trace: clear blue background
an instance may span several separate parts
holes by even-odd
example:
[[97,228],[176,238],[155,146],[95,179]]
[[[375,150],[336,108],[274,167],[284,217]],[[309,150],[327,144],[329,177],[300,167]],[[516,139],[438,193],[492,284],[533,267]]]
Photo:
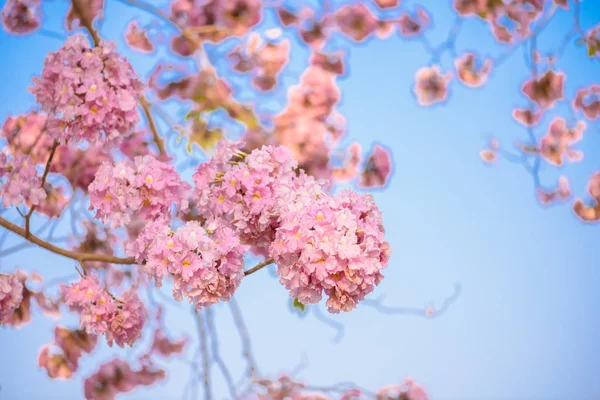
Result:
[[[511,109],[528,105],[518,88],[528,75],[522,50],[518,48],[482,89],[468,89],[453,80],[449,103],[426,109],[417,106],[411,91],[415,71],[430,60],[419,41],[407,41],[395,36],[385,41],[373,40],[350,49],[348,74],[339,82],[344,95],[339,110],[348,118],[348,140],[357,139],[368,149],[373,142],[383,143],[394,152],[394,173],[388,188],[375,193],[394,253],[382,284],[372,296],[385,295],[385,304],[412,307],[439,306],[459,282],[463,291],[447,313],[437,319],[383,314],[365,306],[332,319],[345,325],[345,335],[339,343],[331,343],[336,331],[310,314],[303,319],[290,312],[286,292],[266,270],[245,279],[236,295],[247,320],[255,355],[262,373],[269,376],[291,371],[304,360],[309,364],[298,377],[318,386],[349,380],[373,390],[411,376],[427,388],[433,399],[600,399],[599,287],[598,226],[583,224],[574,217],[569,205],[543,208],[536,201],[531,177],[519,166],[503,162],[491,169],[483,165],[477,154],[489,136],[497,136],[504,145],[527,138],[526,131],[510,118]],[[52,340],[54,322],[34,311],[34,321],[21,329],[0,329],[0,399],[81,399],[83,379],[114,354],[133,357],[133,353],[111,350],[104,344],[84,360],[76,376],[71,381],[51,381],[36,364],[39,348]],[[62,45],[49,33],[15,37],[2,32],[0,36],[1,119],[34,108],[34,99],[27,91],[31,77],[40,73],[46,53]],[[167,363],[169,374],[167,381],[121,396],[133,399],[180,399],[190,376],[189,362],[195,353],[197,343],[194,323],[188,308],[171,306],[166,322],[169,333],[176,337],[187,333],[193,340],[184,359]],[[131,18],[151,19],[145,13],[108,0],[100,34],[115,41],[140,74],[145,75],[157,58],[166,58],[164,50],[149,58],[133,52],[124,45],[121,32]],[[559,173],[569,175],[575,194],[584,195],[588,177],[599,169],[600,139],[597,124],[591,123],[581,146],[586,152],[585,161],[559,170],[543,164],[542,181],[551,186]],[[2,270],[36,270],[49,279],[73,273],[73,262],[33,247],[0,260]],[[585,48],[570,45],[556,67],[567,72],[566,94],[571,99],[576,89],[597,81],[599,63],[588,59]],[[239,339],[226,305],[215,306],[222,354],[237,378],[244,370]],[[469,19],[457,39],[458,52],[476,49],[488,55],[502,54],[484,23]],[[433,44],[443,41],[454,18],[447,1],[430,0],[421,2],[433,15],[434,26],[427,34]],[[552,51],[572,25],[572,9],[558,12],[537,43],[542,52]],[[46,31],[60,32],[67,2],[44,2]],[[582,27],[586,30],[600,21],[600,1],[588,0],[581,4]],[[290,83],[306,63],[306,50],[294,50],[285,81]],[[228,397],[220,377],[215,377],[217,398]],[[548,114],[536,135],[541,136],[550,118]],[[552,111],[569,117],[563,104]],[[225,69],[225,60],[212,55],[218,65]],[[11,235],[5,247],[21,242]],[[412,11],[414,2],[405,0],[403,7]],[[447,68],[451,61],[446,54],[442,61]],[[260,28],[269,27],[271,17]]]

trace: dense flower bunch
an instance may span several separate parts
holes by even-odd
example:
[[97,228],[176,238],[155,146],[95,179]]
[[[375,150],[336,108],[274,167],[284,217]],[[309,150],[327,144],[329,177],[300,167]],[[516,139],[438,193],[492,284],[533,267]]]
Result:
[[127,225],[135,214],[143,218],[153,219],[170,213],[173,204],[176,204],[179,210],[186,210],[188,206],[187,200],[188,184],[182,181],[174,167],[157,160],[152,155],[134,157],[133,161],[128,159],[112,164],[107,162],[103,163],[96,173],[94,181],[88,187],[90,195],[90,209],[96,208],[96,217],[110,221],[112,227]]
[[6,30],[12,33],[19,34],[29,33],[39,28],[40,24],[40,4],[41,0],[7,0],[2,10],[2,22]]
[[[190,34],[182,35],[174,38],[172,42],[173,50],[181,55],[189,56],[196,50],[199,42],[203,40],[218,42],[228,37],[243,35],[259,22],[261,18],[261,0],[176,0],[171,3],[171,17]],[[193,40],[187,35],[192,35]]]
[[16,274],[4,275],[6,274],[0,274],[0,325],[4,325],[4,319],[12,314],[20,305],[23,299],[23,286],[22,279]]
[[72,188],[86,191],[93,180],[98,170],[103,163],[112,161],[111,155],[103,149],[101,145],[97,144],[88,146],[85,150],[74,146],[59,146],[56,151],[53,161],[50,167],[50,172],[58,173],[64,176],[69,182]]
[[114,359],[107,363],[102,365],[96,373],[86,379],[84,383],[84,393],[86,400],[110,400],[115,399],[118,394],[130,392],[139,386],[149,386],[160,380],[164,379],[166,375],[164,370],[157,368],[151,364],[141,366],[140,370],[133,370],[127,362],[120,359]]
[[46,164],[53,141],[45,134],[46,115],[40,113],[33,112],[26,114],[7,118],[3,126],[0,134],[7,142],[7,148],[12,155],[20,153],[29,154],[33,162],[37,164]]
[[199,167],[194,177],[196,188],[194,195],[195,204],[202,215],[227,219],[239,234],[243,243],[250,244],[260,248],[268,246],[273,240],[275,231],[278,226],[282,208],[294,203],[294,197],[303,193],[309,195],[319,189],[315,181],[305,178],[298,179],[295,171],[297,164],[293,159],[289,150],[282,146],[264,146],[246,155],[235,148],[236,144],[229,144],[222,140],[217,146],[217,152],[214,158]]
[[270,249],[270,253],[277,263],[280,282],[290,291],[290,295],[305,304],[314,304],[320,300],[323,292],[328,296],[327,305],[330,312],[350,311],[384,278],[380,271],[386,267],[391,251],[388,243],[384,241],[384,233],[381,214],[370,195],[359,195],[351,191],[345,191],[334,197],[325,197],[298,211],[287,213],[276,233],[276,238]]
[[100,287],[97,276],[88,275],[72,285],[61,287],[66,304],[80,315],[81,327],[89,333],[96,334],[105,334],[109,344],[111,347],[114,340],[120,348],[127,344],[131,346],[140,337],[146,316],[145,307],[133,289],[124,293],[121,300],[115,299],[105,290]]
[[[89,334],[83,330],[71,330],[58,326],[55,329],[55,341],[53,344],[44,346],[41,351],[38,358],[38,365],[46,370],[48,375],[52,379],[69,379],[78,368],[79,359],[86,353],[92,352],[97,343],[97,337]],[[54,348],[60,351],[53,351]]]
[[222,225],[217,221],[209,221],[204,228],[196,221],[190,221],[173,232],[165,220],[159,220],[146,226],[136,241],[127,246],[128,253],[136,257],[137,261],[145,260],[143,267],[146,273],[155,278],[156,287],[161,287],[164,276],[171,276],[174,281],[173,295],[179,302],[184,296],[199,307],[213,305],[220,300],[229,300],[243,277],[243,256],[245,252],[245,246],[240,245],[238,237],[231,228]]
[[41,178],[38,174],[36,166],[28,156],[20,153],[13,157],[8,156],[4,153],[0,153],[0,195],[3,207],[19,206],[21,203],[27,202],[33,205],[37,205],[46,198],[46,193],[41,187]]
[[57,52],[48,54],[41,76],[33,79],[34,85],[30,89],[43,110],[49,113],[47,132],[51,138],[65,142],[77,142],[82,141],[112,143],[131,133],[139,121],[139,117],[136,107],[141,91],[141,85],[130,64],[116,52],[114,43],[103,43],[91,49],[89,42],[84,35],[78,34],[69,37],[61,49]]
[[418,70],[415,75],[415,80],[416,82],[413,90],[416,94],[418,103],[423,106],[431,105],[446,100],[448,93],[448,84],[452,77],[450,73],[442,74],[438,66],[434,66],[428,67],[424,67]]

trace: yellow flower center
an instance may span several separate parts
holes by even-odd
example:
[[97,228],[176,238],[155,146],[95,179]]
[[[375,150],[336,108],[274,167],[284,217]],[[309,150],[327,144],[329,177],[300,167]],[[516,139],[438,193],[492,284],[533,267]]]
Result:
[[92,84],[89,89],[92,92],[96,92],[97,90],[97,86],[94,84]]

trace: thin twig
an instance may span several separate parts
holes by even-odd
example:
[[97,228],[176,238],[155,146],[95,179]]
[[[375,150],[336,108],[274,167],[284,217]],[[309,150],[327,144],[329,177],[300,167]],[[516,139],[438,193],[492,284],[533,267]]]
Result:
[[204,389],[205,393],[205,400],[212,400],[212,395],[210,385],[210,362],[208,352],[207,341],[207,337],[203,319],[201,315],[201,311],[194,308],[193,311],[195,318],[200,340],[200,347],[203,360]]
[[232,376],[224,361],[220,356],[219,345],[218,338],[215,326],[214,321],[213,315],[210,307],[206,308],[207,323],[208,333],[211,339],[211,351],[213,360],[215,361],[221,371],[227,385],[229,393],[232,399],[237,400],[238,398]]
[[273,258],[270,258],[260,263],[248,270],[244,271],[244,275],[247,276],[275,262]]

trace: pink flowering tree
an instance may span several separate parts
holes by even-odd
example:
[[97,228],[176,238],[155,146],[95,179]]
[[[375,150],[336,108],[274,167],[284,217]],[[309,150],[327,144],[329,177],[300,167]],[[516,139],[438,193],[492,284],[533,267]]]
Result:
[[[220,371],[231,398],[427,400],[427,391],[409,377],[373,391],[348,383],[316,388],[289,375],[261,376],[249,345],[250,335],[235,297],[237,288],[253,274],[273,269],[295,312],[303,314],[322,301],[330,314],[349,313],[362,303],[382,312],[435,317],[443,314],[458,294],[458,290],[438,309],[393,308],[368,297],[382,281],[393,251],[385,237],[384,219],[369,191],[387,187],[392,175],[393,155],[380,143],[365,151],[358,142],[347,141],[345,118],[337,109],[342,96],[337,82],[346,75],[347,46],[397,35],[422,44],[431,61],[415,71],[413,91],[417,103],[428,108],[452,100],[451,87],[457,82],[469,88],[481,87],[515,50],[522,47],[531,67],[519,89],[526,105],[514,108],[512,115],[526,130],[528,139],[509,148],[493,137],[479,155],[487,164],[502,160],[522,165],[531,176],[540,203],[571,202],[575,217],[588,222],[600,221],[600,171],[591,176],[585,197],[573,200],[568,178],[562,175],[554,185],[542,185],[541,164],[559,168],[584,156],[578,147],[589,124],[600,116],[600,85],[578,88],[570,100],[565,93],[566,72],[554,66],[572,40],[593,58],[600,54],[600,26],[581,27],[579,0],[452,0],[455,21],[446,40],[436,47],[426,38],[433,16],[422,7],[406,8],[399,0],[329,3],[303,6],[284,1],[233,0],[172,0],[163,8],[143,0],[70,0],[59,45],[38,68],[29,90],[38,106],[6,119],[1,130],[0,183],[2,230],[22,238],[23,244],[0,250],[0,256],[34,245],[65,258],[65,267],[76,275],[50,285],[35,271],[0,273],[0,325],[17,329],[30,321],[34,306],[52,317],[76,316],[75,325],[56,324],[53,341],[40,349],[37,365],[52,379],[68,379],[80,373],[79,367],[102,344],[137,350],[135,361],[123,354],[103,364],[84,380],[85,399],[107,399],[165,379],[168,372],[160,366],[160,359],[190,354],[191,337],[173,338],[166,333],[163,316],[173,304],[188,303],[197,326],[198,353],[194,354],[195,381],[206,400],[214,397],[211,369]],[[243,359],[248,368],[237,384],[220,356],[213,316],[219,303],[227,303],[243,342]],[[16,35],[46,34],[41,0],[7,0],[2,10],[3,29]],[[484,23],[506,52],[495,58],[476,51],[457,54],[455,43],[465,22],[476,19]],[[106,2],[121,2],[154,19],[150,24],[131,19],[125,32],[102,32]],[[570,12],[573,27],[550,55],[537,52],[536,41],[553,16]],[[139,75],[114,43],[120,34],[130,48],[145,55],[152,67],[146,76]],[[308,51],[306,67],[288,84],[286,67],[298,46]],[[55,238],[53,229],[65,221],[72,229],[67,238]],[[266,100],[284,98],[276,111],[246,98]],[[264,18],[275,18],[277,28],[257,29]],[[552,111],[560,103],[568,103],[568,115]],[[229,73],[223,73],[214,64],[226,60]],[[153,293],[164,295],[163,285],[172,291],[159,302]],[[321,314],[320,319],[340,329],[338,323]],[[148,348],[139,349],[143,337],[151,338]],[[538,134],[543,121],[550,121],[545,132]],[[329,43],[344,40],[332,51]],[[240,76],[247,78],[242,85],[234,84]]]

